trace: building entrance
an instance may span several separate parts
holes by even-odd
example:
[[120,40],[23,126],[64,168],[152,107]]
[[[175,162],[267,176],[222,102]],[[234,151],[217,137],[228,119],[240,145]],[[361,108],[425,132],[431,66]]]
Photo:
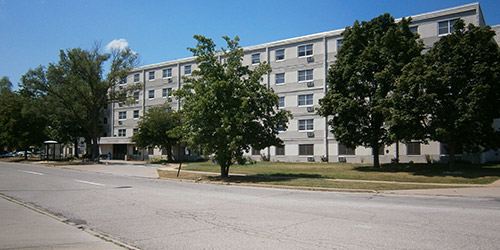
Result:
[[113,147],[113,152],[112,159],[117,160],[124,160],[126,155],[127,155],[127,145],[125,144],[114,144]]

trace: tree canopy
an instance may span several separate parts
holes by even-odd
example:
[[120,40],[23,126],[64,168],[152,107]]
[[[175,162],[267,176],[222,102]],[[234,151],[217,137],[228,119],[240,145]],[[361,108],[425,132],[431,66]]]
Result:
[[463,146],[469,151],[481,149],[493,149],[500,146],[500,132],[492,127],[494,118],[500,118],[500,54],[498,46],[493,39],[495,33],[489,26],[479,27],[469,24],[466,28],[463,20],[458,20],[454,25],[455,32],[440,38],[428,52],[415,60],[405,67],[401,78],[397,85],[393,95],[394,107],[394,124],[401,136],[409,140],[417,138],[424,140],[428,139],[445,143],[450,157],[450,168],[453,169],[453,165],[457,151]]
[[239,40],[238,36],[233,40],[227,37],[223,37],[227,44],[227,49],[222,47],[222,51],[216,51],[216,46],[212,40],[196,34],[197,46],[189,49],[196,58],[198,69],[193,71],[191,77],[185,79],[188,83],[184,85],[182,90],[177,91],[176,95],[182,98],[183,104],[182,114],[185,120],[183,133],[188,144],[193,147],[202,147],[206,154],[214,154],[216,160],[221,167],[221,177],[227,177],[231,165],[234,159],[240,159],[245,151],[249,151],[251,147],[257,149],[262,149],[272,145],[281,145],[282,141],[277,137],[279,125],[286,127],[288,120],[291,116],[289,111],[278,110],[279,99],[272,89],[269,89],[261,83],[263,76],[271,71],[271,67],[266,63],[261,63],[253,69],[242,65],[244,51],[238,44]]
[[172,147],[179,143],[180,138],[179,131],[178,131],[181,125],[181,117],[179,112],[172,111],[166,103],[165,105],[150,107],[138,123],[138,132],[132,136],[132,140],[135,144],[137,146],[141,148],[152,147],[158,147],[167,151],[168,161],[173,162],[172,151]]
[[[71,123],[65,127],[78,124],[81,129],[74,129],[78,131],[83,130],[86,138],[90,139],[92,144],[92,158],[97,159],[99,154],[98,143],[98,138],[102,132],[100,121],[102,117],[102,109],[107,105],[114,102],[125,102],[134,98],[128,98],[131,92],[138,87],[130,84],[128,88],[118,89],[118,84],[136,64],[138,56],[128,48],[121,50],[116,50],[109,53],[101,53],[97,45],[91,50],[86,50],[79,48],[70,49],[60,52],[59,63],[51,64],[46,69],[41,66],[33,70],[29,70],[23,77],[22,86],[23,90],[33,96],[46,98],[47,103],[55,107],[63,107],[65,115]],[[104,65],[109,62],[110,66],[109,72],[104,76]]]
[[[32,146],[38,147],[46,138],[46,120],[35,108],[33,99],[29,98],[11,90],[10,80],[0,88],[0,145],[5,145],[11,150],[19,150],[26,151]],[[26,152],[24,157],[27,157]]]
[[385,14],[369,21],[355,22],[352,27],[347,27],[343,33],[343,43],[336,60],[329,70],[327,78],[328,86],[328,91],[324,98],[320,100],[319,114],[325,117],[331,118],[328,122],[337,141],[352,149],[358,146],[372,147],[374,167],[379,167],[379,148],[393,143],[395,139],[392,135],[386,122],[390,119],[390,110],[391,104],[388,99],[396,80],[401,74],[402,68],[415,57],[419,56],[423,48],[423,44],[417,41],[418,34],[413,34],[409,27],[411,19],[402,18],[397,24],[389,14]]

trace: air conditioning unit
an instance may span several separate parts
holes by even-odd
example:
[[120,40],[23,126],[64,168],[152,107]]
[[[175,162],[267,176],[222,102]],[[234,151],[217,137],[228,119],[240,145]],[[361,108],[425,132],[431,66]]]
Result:
[[314,82],[307,82],[307,87],[314,87]]
[[310,138],[314,137],[315,136],[314,132],[307,132],[307,136]]
[[313,62],[314,62],[314,57],[310,56],[312,57],[307,57],[307,61],[308,63]]
[[168,81],[168,83],[172,83],[173,82],[172,78],[169,78]]
[[122,121],[119,121],[118,124],[121,125],[122,125]]
[[307,161],[310,162],[314,162],[315,161],[314,157],[307,157]]
[[345,163],[346,162],[346,158],[344,157],[338,157],[338,161],[342,163]]
[[314,107],[307,107],[307,112],[314,112],[315,111]]

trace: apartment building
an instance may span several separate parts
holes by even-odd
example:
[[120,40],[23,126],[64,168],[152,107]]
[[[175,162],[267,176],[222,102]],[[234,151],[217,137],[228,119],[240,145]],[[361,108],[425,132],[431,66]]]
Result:
[[[346,162],[367,163],[372,162],[371,148],[358,147],[354,149],[347,148],[338,142],[329,130],[326,119],[316,113],[320,99],[324,97],[327,90],[326,76],[329,68],[335,61],[337,52],[342,45],[342,29],[330,31],[257,45],[244,48],[245,54],[243,61],[245,65],[256,65],[265,61],[271,65],[273,71],[266,75],[262,84],[273,89],[280,99],[279,108],[290,110],[294,117],[290,120],[286,131],[280,131],[279,137],[284,141],[284,147],[271,147],[260,151],[252,150],[246,155],[259,160],[262,154],[274,161],[303,162]],[[138,150],[129,138],[137,131],[137,123],[139,119],[149,107],[162,104],[166,102],[175,110],[182,109],[182,102],[168,94],[172,91],[178,89],[183,85],[183,76],[189,76],[196,68],[195,57],[136,67],[120,85],[124,88],[127,84],[141,82],[143,86],[142,90],[133,94],[138,103],[133,105],[112,104],[107,110],[106,124],[110,130],[100,140],[101,153],[106,154],[110,151],[115,159],[122,159],[126,156],[139,159],[163,156],[167,154],[158,149]],[[474,3],[412,16],[411,29],[419,34],[426,47],[430,48],[439,38],[452,32],[452,25],[456,19],[461,18],[467,23],[472,23],[478,26],[486,26],[479,3]],[[439,141],[426,144],[415,142],[407,144],[399,143],[380,149],[380,162],[385,163],[389,162],[398,154],[401,161],[424,162],[430,160],[438,161],[447,159],[446,149]],[[500,160],[498,152],[490,152],[478,155],[463,155],[464,158],[478,162]],[[190,155],[190,152],[181,147],[174,154]],[[500,31],[500,25],[492,26],[496,31]],[[498,121],[493,125],[500,126]],[[499,36],[495,38],[498,43]]]

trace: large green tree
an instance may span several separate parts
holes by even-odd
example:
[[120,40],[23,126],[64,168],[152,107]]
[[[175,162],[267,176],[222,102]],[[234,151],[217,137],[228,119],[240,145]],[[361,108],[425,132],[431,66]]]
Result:
[[[130,94],[139,86],[131,85],[127,88],[120,89],[117,85],[137,63],[137,55],[128,48],[121,50],[115,50],[110,53],[101,53],[99,47],[95,46],[92,50],[86,50],[79,48],[70,49],[60,52],[59,63],[48,65],[46,72],[43,66],[29,71],[23,76],[23,90],[30,91],[32,95],[45,96],[52,106],[65,109],[65,113],[73,123],[77,123],[85,133],[84,137],[90,139],[93,159],[99,159],[98,139],[102,131],[101,125],[102,111],[105,106],[114,102],[128,102]],[[108,74],[104,73],[105,64],[111,65]]]
[[10,89],[12,88],[12,84],[10,80],[7,76],[3,76],[0,80],[0,90],[6,88]]
[[173,162],[172,151],[173,146],[179,143],[180,138],[179,131],[178,131],[181,125],[181,117],[179,112],[173,111],[170,109],[169,105],[165,104],[160,106],[150,107],[138,123],[138,132],[132,136],[132,140],[139,148],[154,147],[158,147],[167,151],[168,161]]
[[388,13],[368,21],[355,22],[352,27],[347,27],[343,33],[343,43],[336,60],[329,70],[327,78],[328,86],[328,91],[324,98],[320,100],[319,114],[326,117],[330,118],[329,123],[337,140],[348,147],[364,146],[372,148],[374,167],[379,167],[379,148],[392,143],[395,139],[391,134],[386,123],[389,117],[390,103],[387,99],[393,89],[396,80],[401,74],[402,68],[415,57],[420,55],[423,47],[418,40],[418,35],[411,32],[409,26],[411,19],[403,19],[396,23]]
[[25,159],[28,155],[27,152],[31,146],[39,146],[46,138],[46,119],[35,109],[34,100],[10,89],[11,84],[5,84],[4,87],[0,88],[0,144],[5,145],[12,150],[25,151]]
[[445,143],[448,149],[450,170],[454,168],[455,155],[462,145],[468,152],[480,149],[493,149],[500,146],[500,132],[492,127],[493,120],[500,117],[500,54],[498,45],[493,40],[495,33],[489,26],[479,27],[470,24],[466,27],[463,20],[458,20],[454,25],[455,32],[446,36],[441,37],[428,52],[420,58],[416,58],[406,67],[394,93],[393,99],[395,104],[394,121],[395,127],[402,128],[406,127],[406,131],[401,134],[407,139],[417,138],[428,139]]
[[238,44],[239,38],[237,37],[233,40],[227,37],[223,37],[227,43],[227,48],[217,52],[213,40],[197,35],[193,36],[198,42],[196,48],[188,48],[196,58],[198,69],[192,72],[192,77],[186,78],[188,82],[182,89],[176,93],[183,100],[184,133],[189,146],[202,147],[205,154],[214,154],[216,160],[221,168],[221,177],[227,177],[233,159],[241,158],[244,151],[249,151],[250,147],[261,149],[274,145],[281,145],[282,141],[278,137],[278,126],[285,126],[291,116],[289,111],[278,110],[279,99],[272,89],[268,89],[261,83],[263,76],[271,71],[271,67],[265,62],[260,64],[253,69],[242,65],[242,61],[244,54],[243,50]]

